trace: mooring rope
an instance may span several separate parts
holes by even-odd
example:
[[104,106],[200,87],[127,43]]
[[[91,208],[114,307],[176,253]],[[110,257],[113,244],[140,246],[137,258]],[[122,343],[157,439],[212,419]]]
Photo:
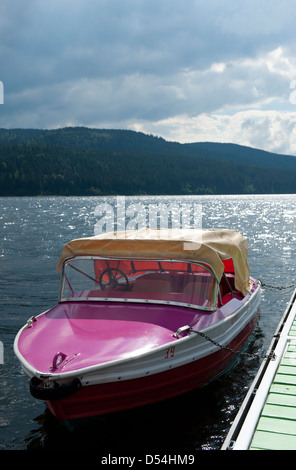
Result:
[[260,280],[261,286],[261,287],[266,288],[277,290],[282,290],[296,288],[296,284],[293,284],[285,286],[275,286],[264,283]]
[[192,328],[191,327],[189,331],[190,331],[197,334],[221,349],[228,351],[237,355],[246,356],[254,358],[272,359],[273,360],[275,359],[275,355],[274,352],[269,353],[271,354],[250,353],[243,351],[238,351],[236,350],[220,344],[219,343],[203,333],[199,331]]

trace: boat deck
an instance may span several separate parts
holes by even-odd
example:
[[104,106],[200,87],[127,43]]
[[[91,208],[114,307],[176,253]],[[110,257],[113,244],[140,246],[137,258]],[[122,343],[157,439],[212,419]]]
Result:
[[268,351],[269,356],[274,352],[274,358],[270,357],[264,360],[227,436],[221,450],[296,450],[296,289],[295,289],[285,312],[278,326]]

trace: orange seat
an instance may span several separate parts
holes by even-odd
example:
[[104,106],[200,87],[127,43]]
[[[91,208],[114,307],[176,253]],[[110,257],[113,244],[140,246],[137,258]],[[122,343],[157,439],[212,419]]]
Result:
[[170,292],[170,283],[167,281],[161,280],[157,281],[153,280],[148,280],[140,279],[135,282],[135,283],[132,290],[134,292],[155,293],[165,293]]

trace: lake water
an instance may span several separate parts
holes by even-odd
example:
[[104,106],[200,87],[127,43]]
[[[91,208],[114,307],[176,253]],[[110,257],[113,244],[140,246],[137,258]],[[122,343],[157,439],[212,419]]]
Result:
[[[200,450],[216,450],[220,448],[261,362],[260,358],[242,357],[229,372],[203,388],[165,402],[109,416],[101,416],[83,424],[71,431],[52,417],[43,403],[31,397],[28,388],[28,379],[23,373],[13,351],[13,342],[16,334],[30,316],[39,314],[56,303],[59,286],[59,276],[56,272],[56,265],[63,246],[70,239],[93,235],[97,220],[96,209],[101,203],[100,197],[44,197],[40,198],[0,198],[0,340],[5,354],[0,363],[0,449],[35,449],[68,450],[97,449],[100,453],[125,451],[144,452],[162,449],[175,453],[188,453]],[[295,226],[296,208],[296,195],[277,195],[253,196],[202,196],[193,198],[202,208],[202,228],[228,228],[237,229],[247,238],[249,246],[249,266],[252,275],[275,287],[293,285],[296,281],[296,230]],[[265,352],[288,303],[293,289],[280,290],[263,288],[260,319],[248,347],[248,352],[261,354]],[[153,198],[158,202],[164,198]]]

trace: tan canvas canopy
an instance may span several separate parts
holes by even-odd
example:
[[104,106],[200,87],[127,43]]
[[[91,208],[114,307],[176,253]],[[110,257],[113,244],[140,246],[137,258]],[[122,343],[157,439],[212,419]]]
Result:
[[98,236],[76,239],[71,241],[64,246],[57,268],[58,271],[65,260],[71,258],[79,256],[93,256],[141,259],[156,259],[196,261],[203,262],[210,266],[219,281],[223,275],[224,266],[221,260],[232,258],[235,272],[235,287],[245,295],[249,292],[251,286],[249,269],[247,261],[248,248],[246,239],[238,232],[234,230],[222,229],[202,230],[148,229],[144,228],[137,230],[107,233]]

